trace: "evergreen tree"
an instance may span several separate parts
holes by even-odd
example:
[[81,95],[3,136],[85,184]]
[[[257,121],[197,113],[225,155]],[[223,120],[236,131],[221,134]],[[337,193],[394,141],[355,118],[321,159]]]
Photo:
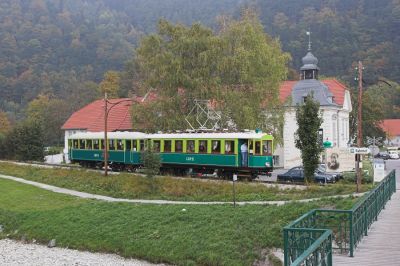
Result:
[[161,165],[161,160],[160,156],[156,153],[151,145],[149,145],[149,146],[142,154],[142,162],[145,168],[144,172],[148,178],[152,178],[153,177],[157,174],[159,173]]
[[42,128],[40,124],[34,122],[26,121],[13,128],[8,137],[7,138],[6,144],[10,151],[9,157],[11,156],[18,160],[25,161],[43,161],[44,157],[44,136]]
[[313,100],[312,94],[307,96],[304,104],[297,106],[296,113],[296,119],[298,128],[295,134],[295,145],[301,152],[301,156],[303,163],[305,179],[307,183],[312,181],[314,176],[315,171],[319,162],[320,154],[323,150],[322,146],[319,140],[319,136],[318,132],[323,121],[323,120],[319,113],[319,103]]

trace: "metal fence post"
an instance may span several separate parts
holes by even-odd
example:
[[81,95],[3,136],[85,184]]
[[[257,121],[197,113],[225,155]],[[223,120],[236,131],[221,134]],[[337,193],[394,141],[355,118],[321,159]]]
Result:
[[351,211],[349,216],[350,230],[350,257],[354,257],[354,242],[353,225],[353,211]]
[[288,231],[285,227],[283,230],[284,236],[284,266],[289,266],[289,258],[288,251],[289,253],[288,248]]

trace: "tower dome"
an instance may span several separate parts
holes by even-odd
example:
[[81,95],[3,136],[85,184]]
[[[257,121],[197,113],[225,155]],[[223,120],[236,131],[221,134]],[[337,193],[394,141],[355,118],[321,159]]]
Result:
[[309,51],[302,59],[303,67],[301,69],[303,70],[304,67],[308,67],[309,66],[314,68],[315,69],[319,67],[317,67],[318,61],[318,59]]

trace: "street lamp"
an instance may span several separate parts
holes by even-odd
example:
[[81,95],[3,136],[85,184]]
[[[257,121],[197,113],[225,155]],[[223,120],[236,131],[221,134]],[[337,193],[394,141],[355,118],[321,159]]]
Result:
[[[126,102],[131,102],[134,100],[132,99],[126,99],[115,102],[112,102],[108,101],[107,97],[107,93],[105,93],[104,100],[104,147],[104,165],[105,171],[104,173],[106,177],[108,174],[108,144],[107,131],[108,131],[107,127],[108,119],[108,115],[112,108],[121,103]],[[108,106],[109,105],[112,107],[108,108]]]

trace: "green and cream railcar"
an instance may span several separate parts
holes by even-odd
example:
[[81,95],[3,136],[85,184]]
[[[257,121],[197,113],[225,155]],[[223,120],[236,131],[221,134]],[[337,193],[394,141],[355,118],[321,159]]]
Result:
[[[108,160],[112,168],[116,170],[122,170],[126,168],[135,168],[141,165],[140,153],[144,150],[147,134],[138,132],[109,132],[107,137],[108,153]],[[69,158],[71,162],[80,164],[87,167],[102,167],[104,163],[104,132],[91,132],[87,133],[79,133],[72,136],[68,139],[69,154]]]
[[[273,150],[273,136],[264,133],[242,132],[240,133],[190,133],[168,134],[151,134],[152,147],[161,154],[163,168],[184,169],[189,169],[197,173],[209,173],[218,169],[218,175],[230,176],[234,173],[240,173],[254,176],[261,173],[268,174],[273,170],[273,160],[272,156]],[[246,160],[242,159],[241,147],[243,143],[247,143],[248,152]]]
[[[273,168],[273,137],[267,134],[250,132],[230,133],[185,133],[163,134],[146,134],[138,132],[109,132],[108,137],[108,149],[109,153],[108,160],[112,168],[116,170],[133,169],[141,165],[141,152],[151,145],[156,153],[160,154],[162,165],[162,171],[172,172],[176,174],[184,174],[193,173],[199,175],[214,175],[230,177],[235,173],[245,176],[253,177],[259,174],[270,174]],[[104,160],[104,132],[96,133],[78,133],[69,138],[69,158],[72,162],[76,162],[88,167],[102,167]],[[245,143],[248,148],[247,158],[242,158],[241,147]]]

